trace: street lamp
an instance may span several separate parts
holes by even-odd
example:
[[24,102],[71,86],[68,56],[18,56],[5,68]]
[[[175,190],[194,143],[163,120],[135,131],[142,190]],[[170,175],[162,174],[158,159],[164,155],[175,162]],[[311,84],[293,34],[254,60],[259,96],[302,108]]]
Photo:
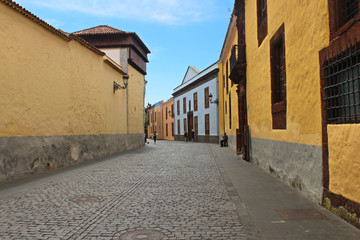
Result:
[[121,89],[126,89],[128,84],[129,75],[125,74],[123,77],[124,86],[122,86],[114,81],[113,84],[113,92],[115,95],[115,91]]
[[169,109],[168,113],[170,117],[173,117],[173,115]]
[[213,101],[212,102],[212,97],[213,97],[211,93],[210,93],[209,97],[210,103],[213,103],[218,104],[219,103],[218,99],[216,99]]

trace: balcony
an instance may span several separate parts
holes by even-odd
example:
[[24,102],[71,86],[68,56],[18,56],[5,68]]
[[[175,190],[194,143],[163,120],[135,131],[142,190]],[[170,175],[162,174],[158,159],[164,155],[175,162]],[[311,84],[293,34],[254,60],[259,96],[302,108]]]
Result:
[[241,81],[245,79],[246,71],[246,46],[245,44],[241,44],[239,45],[234,45],[231,52],[230,61],[230,75],[229,77],[233,83],[237,84]]

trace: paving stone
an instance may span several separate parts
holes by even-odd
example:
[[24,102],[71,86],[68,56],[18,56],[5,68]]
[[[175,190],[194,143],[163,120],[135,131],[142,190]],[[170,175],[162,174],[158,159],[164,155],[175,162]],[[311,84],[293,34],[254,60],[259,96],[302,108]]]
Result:
[[231,185],[225,183],[221,172],[208,144],[185,144],[181,142],[171,142],[159,141],[155,146],[148,145],[138,151],[123,154],[86,169],[75,174],[36,186],[4,198],[0,198],[0,239],[7,239],[69,239],[119,239],[121,235],[132,231],[149,230],[159,231],[164,235],[164,239],[247,239],[248,233],[241,223],[232,196],[236,194]]

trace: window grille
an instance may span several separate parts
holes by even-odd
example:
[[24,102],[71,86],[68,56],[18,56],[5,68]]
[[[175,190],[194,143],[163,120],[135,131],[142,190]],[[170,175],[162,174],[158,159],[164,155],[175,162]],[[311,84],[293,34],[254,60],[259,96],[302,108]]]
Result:
[[340,53],[338,53],[332,58],[327,58],[323,67],[325,82],[325,96],[322,97],[326,102],[327,124],[334,124],[360,123],[360,64],[359,62],[360,58],[359,43],[355,44],[349,43],[348,49]]
[[343,3],[343,8],[344,14],[343,12],[345,18],[345,22],[346,22],[353,18],[358,12],[359,4],[359,0],[344,0]]

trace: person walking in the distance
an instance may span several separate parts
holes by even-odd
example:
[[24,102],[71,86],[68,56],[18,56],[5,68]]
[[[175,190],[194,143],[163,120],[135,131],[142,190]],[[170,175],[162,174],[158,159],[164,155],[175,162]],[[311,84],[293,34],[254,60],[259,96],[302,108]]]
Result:
[[156,131],[154,131],[153,140],[154,140],[154,144],[156,144],[156,141],[157,135]]
[[187,132],[185,130],[184,135],[184,141],[187,142]]
[[195,132],[192,128],[191,135],[191,141],[194,142]]
[[225,131],[223,137],[223,140],[220,141],[220,146],[222,147],[227,146],[228,142],[228,137]]

